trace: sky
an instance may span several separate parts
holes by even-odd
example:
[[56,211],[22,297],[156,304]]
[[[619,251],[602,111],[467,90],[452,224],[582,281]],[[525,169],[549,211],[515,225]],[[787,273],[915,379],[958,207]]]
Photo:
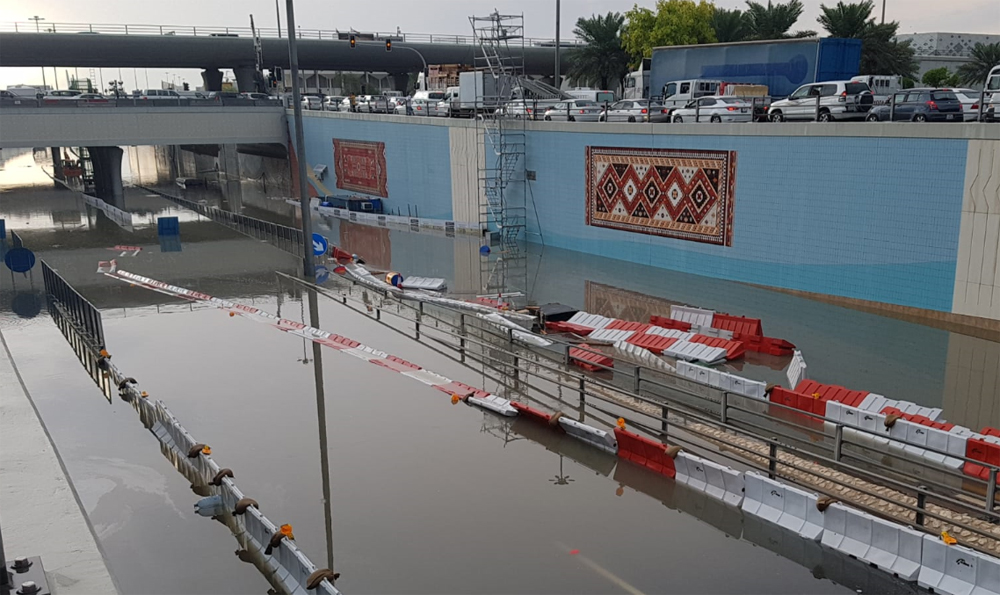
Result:
[[[303,28],[329,30],[394,31],[398,28],[410,33],[471,34],[468,16],[490,14],[495,8],[506,14],[523,14],[527,37],[555,37],[555,0],[295,0],[296,22]],[[35,15],[43,17],[42,28],[53,23],[94,23],[248,27],[251,13],[258,27],[274,27],[276,22],[275,0],[171,0],[167,2],[126,0],[100,0],[92,3],[75,0],[5,0],[0,5],[0,29],[7,31],[13,22],[29,23],[28,18]],[[886,19],[900,21],[900,33],[935,32],[981,33],[1000,34],[1000,0],[963,0],[959,2],[936,0],[886,0]],[[561,37],[570,39],[577,18],[612,11],[624,12],[636,5],[652,8],[656,0],[561,0]],[[144,71],[120,73],[127,89],[137,88],[158,87],[161,80],[188,81],[193,87],[201,83],[198,71]],[[39,84],[42,78],[40,69],[8,69],[0,69],[0,87],[18,83]],[[806,10],[794,29],[820,29],[816,21],[822,3],[834,4],[836,0],[802,0]],[[718,7],[733,8],[746,6],[742,0],[714,0]],[[103,69],[104,81],[119,77],[117,69]],[[64,68],[57,68],[60,86],[66,87]],[[279,0],[284,26],[284,0]],[[52,71],[50,67],[46,74],[51,85]],[[877,0],[876,13],[882,4]]]

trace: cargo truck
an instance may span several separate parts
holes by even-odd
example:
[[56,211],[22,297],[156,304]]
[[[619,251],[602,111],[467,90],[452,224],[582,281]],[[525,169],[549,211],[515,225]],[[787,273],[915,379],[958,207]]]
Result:
[[643,96],[664,97],[667,84],[682,81],[713,81],[767,86],[772,97],[786,97],[803,84],[814,82],[850,79],[858,74],[861,51],[861,41],[857,39],[819,38],[796,39],[658,47],[653,50],[648,73],[648,92],[645,82],[647,74],[641,70],[627,76],[625,81],[626,93],[643,89]]

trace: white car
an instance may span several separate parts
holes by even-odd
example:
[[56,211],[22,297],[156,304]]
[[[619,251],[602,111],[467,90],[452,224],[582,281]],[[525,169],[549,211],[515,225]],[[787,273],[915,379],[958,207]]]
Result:
[[139,92],[137,98],[143,100],[169,100],[176,101],[180,99],[180,95],[176,91],[169,89],[147,89]]
[[302,109],[309,110],[322,110],[322,100],[319,96],[311,95],[304,95],[301,99],[301,104]]
[[73,100],[77,100],[82,93],[81,91],[69,90],[54,90],[46,93],[41,99],[46,102],[53,101]]
[[772,102],[768,110],[768,117],[773,123],[789,120],[829,122],[847,120],[865,120],[868,112],[873,107],[874,97],[867,84],[862,82],[844,81],[827,81],[803,85],[785,99]]
[[616,102],[608,107],[607,111],[600,115],[599,121],[604,122],[641,122],[648,121],[649,115],[649,105],[648,100],[636,99],[629,99]]
[[690,102],[684,107],[674,109],[671,115],[672,122],[677,123],[690,122],[752,122],[753,114],[751,103],[740,97],[728,96],[708,96],[699,98]]
[[596,102],[582,99],[558,102],[544,111],[543,120],[547,121],[592,122],[597,122],[602,113],[602,109]]
[[980,111],[980,105],[981,91],[965,88],[954,88],[952,90],[962,105],[962,109],[964,116],[963,121],[974,121],[978,120]]
[[[446,102],[437,100],[420,97],[415,97],[410,99],[410,107],[414,116],[422,116],[445,117],[449,116],[449,106]],[[401,115],[407,115],[406,103],[405,98],[402,103],[396,106],[395,113]]]

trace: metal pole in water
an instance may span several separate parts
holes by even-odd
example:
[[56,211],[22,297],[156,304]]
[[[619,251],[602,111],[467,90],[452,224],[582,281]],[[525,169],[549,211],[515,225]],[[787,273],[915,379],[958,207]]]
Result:
[[721,400],[720,421],[724,424],[728,423],[728,392],[724,391],[721,396]]
[[315,269],[312,240],[311,210],[307,187],[306,158],[302,115],[301,96],[299,85],[299,73],[296,40],[294,13],[294,0],[286,0],[286,17],[288,28],[289,56],[291,73],[293,84],[293,108],[299,185],[304,254],[303,262],[304,266],[304,277],[311,281],[315,275]]
[[[314,372],[314,380],[316,392],[317,415],[319,435],[322,486],[324,509],[327,556],[327,562],[330,570],[334,570],[334,563],[332,525],[331,494],[329,464],[327,436],[327,421],[325,407],[325,391],[323,375],[322,354],[322,346],[318,343],[312,340]],[[313,328],[319,328],[319,322],[318,301],[316,291],[310,288],[308,292],[310,324]]]

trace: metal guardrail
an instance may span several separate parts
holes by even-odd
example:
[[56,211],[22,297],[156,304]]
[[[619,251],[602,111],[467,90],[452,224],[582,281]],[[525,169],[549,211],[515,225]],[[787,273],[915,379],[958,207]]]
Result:
[[143,186],[137,186],[145,190],[158,195],[178,205],[193,211],[214,221],[250,237],[267,242],[280,249],[300,257],[303,255],[303,245],[302,230],[235,213],[175,196],[154,188]]
[[[253,32],[249,27],[227,27],[137,24],[97,24],[45,22],[41,24],[31,21],[0,23],[0,32],[29,33],[136,35],[190,36],[209,37],[239,37],[252,38]],[[358,42],[391,40],[395,42],[456,44],[463,45],[475,45],[474,37],[470,35],[388,32],[364,32],[299,28],[296,33],[298,39],[337,40],[346,40],[354,34]],[[255,30],[260,37],[271,38],[287,37],[287,33],[276,28],[260,27]],[[546,47],[556,45],[553,38],[525,38],[526,45]],[[573,47],[578,44],[562,39],[560,47]]]
[[9,230],[11,248],[19,248],[23,247],[23,242],[20,236],[13,230]]
[[[997,468],[979,461],[972,461],[993,469],[988,482],[874,447],[859,437],[876,435],[862,428],[848,427],[784,405],[753,399],[695,383],[682,377],[619,360],[612,379],[570,370],[569,343],[563,343],[546,350],[522,345],[508,332],[501,331],[470,315],[423,303],[409,305],[388,294],[376,294],[371,289],[350,284],[338,279],[341,294],[320,287],[318,291],[449,358],[467,365],[471,360],[494,381],[536,403],[539,395],[583,413],[585,408],[604,414],[612,426],[623,413],[629,423],[656,437],[670,436],[671,442],[700,451],[706,443],[719,443],[719,432],[731,438],[721,450],[711,453],[820,492],[816,486],[803,482],[801,475],[831,482],[884,503],[882,508],[852,500],[851,504],[879,516],[894,518],[883,509],[893,506],[913,516],[902,520],[934,533],[925,524],[930,520],[996,541],[998,537],[983,528],[955,519],[955,510],[971,521],[1000,522],[1000,516],[994,507]],[[843,481],[791,460],[790,456],[805,462],[812,461],[875,486],[886,487],[912,500],[912,505],[850,481]],[[401,330],[389,323],[383,314],[395,315],[413,328]],[[739,445],[739,438],[767,447],[766,452]],[[911,446],[945,454],[911,442],[893,439],[902,446]],[[580,395],[576,405],[564,399],[565,393]],[[812,420],[812,428],[796,420]],[[967,542],[972,548],[983,549],[979,544]],[[770,412],[781,412],[786,418],[776,417]],[[996,555],[996,547],[983,550]]]
[[45,290],[48,296],[62,304],[66,312],[83,331],[87,338],[101,350],[105,344],[105,340],[101,318],[99,311],[49,266],[45,261],[40,261],[42,270]]
[[62,108],[86,108],[90,109],[129,108],[188,107],[204,107],[211,108],[234,107],[260,107],[283,108],[281,101],[276,98],[272,100],[257,100],[233,97],[229,98],[222,97],[201,99],[184,97],[174,98],[161,97],[155,99],[127,98],[88,99],[84,100],[64,99],[0,98],[0,107],[57,109]]
[[[50,315],[84,366],[110,402],[115,394],[133,406],[144,425],[160,442],[163,453],[186,478],[199,488],[198,494],[208,495],[195,506],[195,513],[218,518],[228,526],[239,543],[250,556],[251,561],[278,592],[294,595],[317,593],[324,595],[340,595],[330,579],[332,573],[319,569],[293,541],[285,536],[281,528],[261,513],[257,507],[234,482],[232,472],[219,466],[212,458],[210,452],[187,431],[161,400],[149,400],[147,393],[138,389],[135,380],[126,376],[114,364],[102,345],[95,344],[85,327],[79,324],[72,312],[72,300],[67,304],[54,297],[48,301]],[[80,295],[59,278],[72,295]],[[42,260],[43,271],[51,271],[50,267]]]

